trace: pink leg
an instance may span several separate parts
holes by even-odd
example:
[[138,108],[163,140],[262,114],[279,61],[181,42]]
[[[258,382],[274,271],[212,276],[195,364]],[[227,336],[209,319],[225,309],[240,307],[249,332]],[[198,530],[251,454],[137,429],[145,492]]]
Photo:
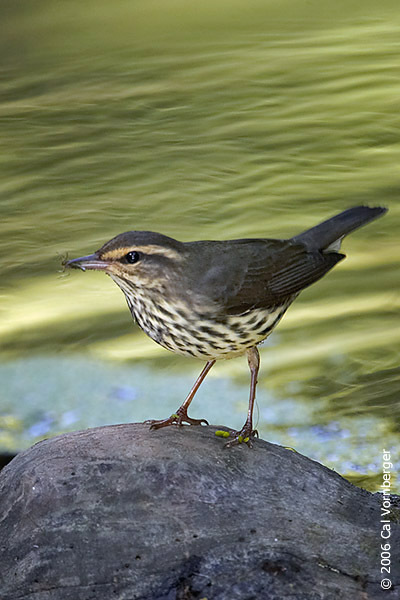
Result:
[[216,363],[215,359],[207,362],[205,366],[195,382],[183,404],[179,407],[176,413],[165,419],[159,420],[149,420],[144,423],[150,423],[150,429],[157,429],[175,424],[180,425],[187,423],[191,425],[199,425],[204,424],[208,425],[208,422],[204,419],[193,419],[188,416],[187,411],[198,389],[213,365]]
[[260,364],[260,359],[257,347],[253,347],[247,351],[248,364],[250,369],[251,375],[250,391],[248,412],[246,422],[240,431],[232,432],[233,439],[224,445],[228,447],[245,442],[250,448],[252,445],[252,441],[254,437],[258,437],[258,432],[253,429],[253,412],[256,393],[257,378]]

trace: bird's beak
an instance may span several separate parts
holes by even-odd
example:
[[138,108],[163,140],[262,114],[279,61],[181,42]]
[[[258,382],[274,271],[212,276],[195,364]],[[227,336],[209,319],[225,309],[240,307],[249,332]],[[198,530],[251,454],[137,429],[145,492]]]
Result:
[[78,268],[84,271],[87,270],[100,270],[104,271],[108,268],[110,263],[100,258],[97,253],[94,254],[70,260],[65,262],[64,266],[71,268]]

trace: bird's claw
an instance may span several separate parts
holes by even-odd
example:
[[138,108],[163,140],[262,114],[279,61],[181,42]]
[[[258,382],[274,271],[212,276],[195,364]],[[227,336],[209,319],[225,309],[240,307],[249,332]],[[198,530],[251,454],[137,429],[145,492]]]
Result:
[[250,426],[245,425],[240,431],[235,431],[233,430],[229,432],[217,431],[216,434],[221,437],[230,437],[234,438],[225,443],[224,447],[227,448],[244,443],[250,448],[252,448],[254,439],[259,437],[257,430],[253,430]]
[[209,425],[208,421],[204,419],[194,419],[188,416],[186,411],[181,411],[178,409],[177,413],[172,414],[171,416],[165,419],[155,420],[147,420],[143,423],[150,425],[150,429],[158,429],[172,425],[176,425],[181,426],[185,423],[189,425],[203,425],[201,424]]

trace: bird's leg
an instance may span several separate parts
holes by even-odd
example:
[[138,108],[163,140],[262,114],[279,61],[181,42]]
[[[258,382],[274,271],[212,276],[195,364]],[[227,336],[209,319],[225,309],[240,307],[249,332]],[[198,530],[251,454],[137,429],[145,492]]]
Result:
[[254,347],[247,350],[248,365],[251,373],[251,377],[249,401],[248,413],[246,421],[244,425],[240,431],[232,432],[233,439],[225,444],[225,447],[230,447],[241,443],[245,443],[251,448],[254,437],[258,437],[258,433],[257,430],[253,430],[253,411],[255,399],[258,371],[259,373],[260,359],[257,347]]
[[198,389],[213,365],[215,364],[215,360],[208,361],[195,382],[188,395],[183,403],[178,409],[176,413],[165,419],[159,420],[149,420],[144,422],[150,424],[150,429],[157,429],[168,426],[173,424],[182,425],[183,423],[187,423],[191,425],[199,425],[204,424],[208,425],[208,422],[204,419],[194,419],[189,417],[187,413],[188,408],[194,397]]

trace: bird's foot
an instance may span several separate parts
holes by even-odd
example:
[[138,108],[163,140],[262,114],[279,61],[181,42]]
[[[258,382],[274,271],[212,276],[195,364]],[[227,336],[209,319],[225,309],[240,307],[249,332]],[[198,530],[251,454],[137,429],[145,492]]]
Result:
[[172,425],[176,425],[181,426],[185,423],[192,425],[203,425],[201,424],[209,425],[208,421],[204,419],[194,419],[188,416],[186,409],[182,409],[181,406],[177,411],[169,417],[165,419],[155,420],[146,420],[145,423],[150,425],[150,429],[158,429]]
[[258,430],[253,430],[251,424],[246,423],[243,428],[239,431],[217,431],[216,435],[220,437],[231,437],[232,439],[226,442],[224,447],[227,448],[237,445],[245,443],[250,448],[252,448],[254,439],[258,437]]

